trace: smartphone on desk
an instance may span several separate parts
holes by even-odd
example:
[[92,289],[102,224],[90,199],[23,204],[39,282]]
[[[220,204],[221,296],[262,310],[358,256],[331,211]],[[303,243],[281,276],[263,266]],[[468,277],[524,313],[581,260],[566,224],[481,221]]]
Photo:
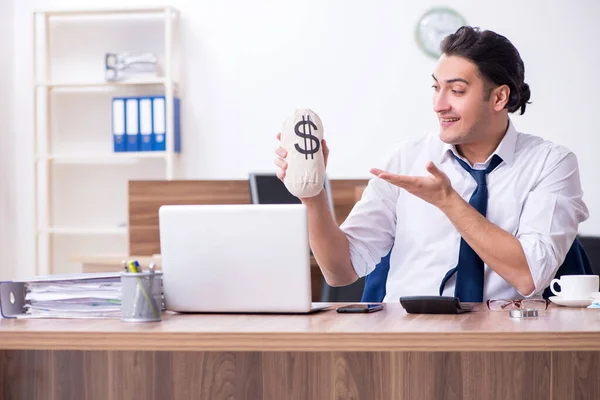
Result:
[[378,303],[365,303],[361,304],[352,304],[340,307],[335,310],[339,313],[369,313],[379,311],[383,309],[385,305]]

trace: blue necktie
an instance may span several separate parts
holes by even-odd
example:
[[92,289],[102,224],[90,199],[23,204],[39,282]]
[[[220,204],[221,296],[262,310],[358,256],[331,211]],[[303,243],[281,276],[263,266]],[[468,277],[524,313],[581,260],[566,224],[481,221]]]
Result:
[[[456,273],[455,297],[465,302],[483,302],[484,264],[480,257],[476,254],[463,238],[461,238],[458,262],[457,266],[449,271],[442,280],[439,291],[441,297],[446,281]],[[486,180],[487,174],[494,170],[503,160],[498,155],[494,155],[488,167],[484,170],[477,170],[470,167],[467,163],[455,156],[456,159],[462,167],[470,173],[477,183],[477,186],[468,203],[480,212],[485,218],[487,209],[488,193]]]

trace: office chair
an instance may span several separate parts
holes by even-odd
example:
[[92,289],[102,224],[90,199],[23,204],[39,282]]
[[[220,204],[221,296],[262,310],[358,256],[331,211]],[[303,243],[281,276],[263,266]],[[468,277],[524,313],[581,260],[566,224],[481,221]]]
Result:
[[[576,238],[568,252],[563,263],[557,272],[555,278],[559,278],[563,275],[594,275],[591,264],[583,246],[578,238]],[[543,297],[546,299],[554,295],[551,291],[550,287],[547,287],[543,293]]]
[[385,296],[386,292],[386,283],[389,270],[389,265],[391,253],[391,249],[388,254],[381,259],[380,263],[376,265],[375,269],[365,277],[365,288],[362,295],[361,302],[381,302]]
[[[594,273],[591,264],[583,246],[578,238],[576,238],[568,252],[563,263],[558,270],[555,278],[559,278],[563,275],[593,275]],[[389,269],[389,258],[390,254],[388,254],[365,279],[365,286],[361,302],[382,302],[386,293],[386,282]],[[543,293],[543,298],[548,299],[553,294],[548,286]]]
[[[321,302],[358,302],[364,292],[365,282],[365,277],[357,279],[357,281],[349,285],[344,286],[332,287],[323,279],[321,295]],[[384,285],[384,291],[385,289],[385,283]]]
[[600,237],[592,236],[582,236],[578,236],[578,237],[581,244],[585,250],[586,254],[589,259],[594,276],[595,275],[600,275]]

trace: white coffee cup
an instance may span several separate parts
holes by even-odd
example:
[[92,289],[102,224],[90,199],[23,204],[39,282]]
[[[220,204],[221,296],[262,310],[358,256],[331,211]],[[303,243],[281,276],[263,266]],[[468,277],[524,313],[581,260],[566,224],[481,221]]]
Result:
[[[594,293],[599,292],[600,278],[598,275],[564,275],[559,279],[554,279],[551,281],[550,288],[555,295],[563,298],[578,299],[587,299]],[[555,291],[555,284],[559,285],[561,291]]]

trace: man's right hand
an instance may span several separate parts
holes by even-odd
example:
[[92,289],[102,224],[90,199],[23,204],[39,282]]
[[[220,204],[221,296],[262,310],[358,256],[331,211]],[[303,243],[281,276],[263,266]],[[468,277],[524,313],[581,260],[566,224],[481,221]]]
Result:
[[[278,146],[275,150],[276,157],[275,160],[275,164],[279,169],[277,172],[277,177],[282,181],[284,180],[287,167],[287,163],[285,160],[287,156],[287,152],[283,147]],[[327,163],[329,152],[325,139],[324,138],[321,142],[323,152],[325,167],[327,166]],[[280,141],[281,139],[281,133],[277,133],[277,140]]]

